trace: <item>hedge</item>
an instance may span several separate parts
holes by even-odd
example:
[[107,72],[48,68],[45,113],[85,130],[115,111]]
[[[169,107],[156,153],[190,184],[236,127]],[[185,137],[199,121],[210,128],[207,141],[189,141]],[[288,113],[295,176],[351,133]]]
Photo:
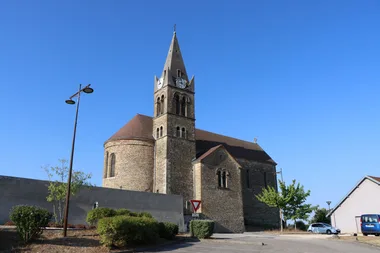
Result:
[[12,222],[16,225],[17,232],[21,238],[24,242],[28,242],[38,237],[42,234],[42,228],[47,227],[49,222],[53,216],[53,214],[47,210],[36,206],[18,205],[11,208],[10,214],[10,218]]
[[208,238],[212,236],[214,230],[214,226],[215,224],[213,220],[191,220],[190,223],[190,233],[192,237],[203,238]]
[[116,215],[117,213],[114,209],[103,207],[99,208],[97,208],[92,210],[87,213],[86,221],[91,225],[95,225],[101,218],[108,217],[112,217]]
[[160,222],[158,225],[159,235],[162,239],[163,238],[170,240],[174,239],[175,237],[178,233],[178,225],[175,224],[170,222]]
[[104,245],[110,247],[114,246],[119,247],[124,247],[128,245],[133,245],[154,243],[159,238],[158,227],[158,222],[153,219],[145,217],[135,217],[129,216],[123,215],[125,216],[119,216],[109,217],[103,218],[99,220],[98,225],[97,231],[101,237],[100,242]]

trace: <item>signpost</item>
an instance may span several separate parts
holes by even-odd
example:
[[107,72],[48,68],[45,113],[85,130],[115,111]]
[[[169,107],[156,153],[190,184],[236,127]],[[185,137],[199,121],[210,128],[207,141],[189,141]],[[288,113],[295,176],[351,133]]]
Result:
[[191,203],[193,207],[194,212],[195,214],[198,209],[199,209],[201,202],[200,200],[190,200]]

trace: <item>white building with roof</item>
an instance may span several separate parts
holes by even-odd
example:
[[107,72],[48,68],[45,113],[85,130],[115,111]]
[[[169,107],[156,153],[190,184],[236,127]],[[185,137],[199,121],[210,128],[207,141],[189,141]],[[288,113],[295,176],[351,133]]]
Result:
[[328,213],[328,216],[331,216],[331,222],[333,226],[339,228],[341,231],[341,233],[361,233],[360,224],[360,216],[363,214],[380,214],[380,177],[366,176],[361,179],[349,193]]

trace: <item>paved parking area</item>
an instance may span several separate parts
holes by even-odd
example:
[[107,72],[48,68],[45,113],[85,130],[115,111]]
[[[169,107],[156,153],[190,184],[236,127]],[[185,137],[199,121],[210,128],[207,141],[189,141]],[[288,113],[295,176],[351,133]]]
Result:
[[247,233],[243,234],[215,234],[213,239],[189,242],[165,246],[165,247],[151,251],[144,251],[148,252],[199,253],[224,253],[231,252],[244,253],[248,252],[253,253],[279,252],[286,253],[326,253],[330,252],[339,253],[379,253],[379,248],[359,243],[326,239],[326,236],[296,236],[284,236],[256,233]]

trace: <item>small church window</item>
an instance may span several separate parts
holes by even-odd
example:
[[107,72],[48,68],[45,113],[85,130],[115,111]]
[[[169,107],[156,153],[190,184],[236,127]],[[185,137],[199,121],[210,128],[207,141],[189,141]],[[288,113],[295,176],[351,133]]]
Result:
[[156,129],[156,134],[157,138],[161,137],[159,135],[159,128]]
[[187,109],[186,102],[186,97],[184,96],[181,101],[181,114],[182,116],[186,116],[186,107]]
[[160,130],[160,137],[164,136],[163,135],[163,127],[161,125]]
[[223,188],[227,188],[227,178],[226,171],[223,171],[222,174],[222,186]]
[[156,113],[158,117],[161,113],[161,107],[160,98],[158,98],[157,101],[157,110],[156,108],[157,112]]
[[108,170],[108,161],[109,153],[107,150],[106,154],[106,158],[105,161],[106,159],[105,163],[104,174],[104,178],[107,178]]
[[164,113],[164,95],[162,95],[161,100],[161,106],[160,113]]
[[219,171],[217,172],[218,182],[218,187],[221,187],[222,185],[222,178],[221,171]]
[[111,160],[110,173],[110,177],[114,177],[115,175],[115,161],[116,163],[115,159],[116,161],[115,155],[113,152],[111,155]]
[[177,77],[182,77],[182,73],[180,69],[177,69]]
[[182,127],[182,132],[181,136],[182,138],[186,138],[185,133],[186,132],[184,127],[183,129]]
[[218,187],[219,188],[227,188],[227,180],[228,172],[222,169],[218,169],[217,173]]
[[179,125],[176,129],[176,136],[179,137],[180,137],[180,129]]
[[179,115],[180,113],[180,103],[178,94],[176,94],[174,98],[175,106],[175,114]]
[[267,186],[267,172],[264,172],[264,185],[266,189]]
[[246,180],[247,188],[250,188],[250,174],[248,168],[246,171]]

